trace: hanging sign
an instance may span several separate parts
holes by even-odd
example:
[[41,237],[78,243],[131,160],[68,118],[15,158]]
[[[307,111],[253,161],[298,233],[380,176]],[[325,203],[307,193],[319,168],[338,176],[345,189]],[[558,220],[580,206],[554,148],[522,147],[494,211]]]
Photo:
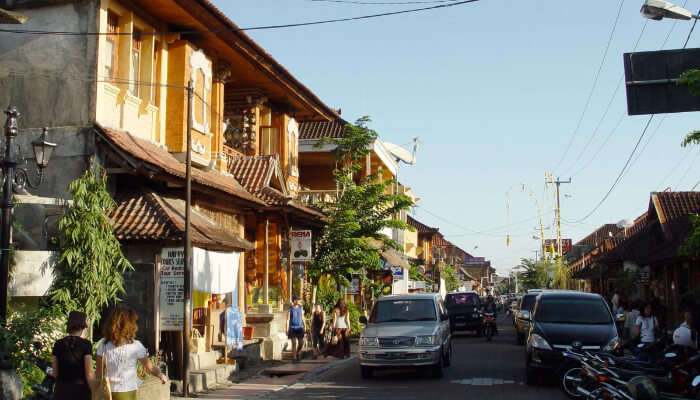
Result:
[[159,301],[160,327],[161,331],[179,331],[183,330],[184,322],[184,248],[163,248],[161,256],[160,279],[160,292]]
[[292,262],[310,261],[312,256],[312,230],[292,230],[291,234],[292,238],[291,237]]

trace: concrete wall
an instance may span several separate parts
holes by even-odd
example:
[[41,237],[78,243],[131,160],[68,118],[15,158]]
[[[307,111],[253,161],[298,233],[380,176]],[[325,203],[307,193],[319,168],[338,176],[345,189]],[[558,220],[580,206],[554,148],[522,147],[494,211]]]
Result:
[[46,251],[16,251],[14,254],[16,264],[13,269],[8,291],[11,297],[40,297],[45,295],[48,291],[53,281],[54,275],[54,268],[59,257],[58,253]]

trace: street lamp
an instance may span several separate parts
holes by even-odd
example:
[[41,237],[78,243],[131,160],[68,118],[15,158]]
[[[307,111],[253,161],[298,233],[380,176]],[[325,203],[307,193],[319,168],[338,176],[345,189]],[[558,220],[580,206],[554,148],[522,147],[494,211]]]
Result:
[[684,20],[689,20],[693,18],[700,18],[688,10],[667,1],[661,0],[646,0],[642,6],[640,11],[644,17],[655,20],[659,20],[666,18]]
[[[33,151],[36,159],[37,169],[36,173],[38,180],[36,184],[32,182],[31,176],[25,167],[19,167],[20,162],[25,164],[25,160],[16,158],[14,142],[19,130],[18,121],[20,114],[14,106],[9,106],[5,112],[7,116],[5,127],[5,147],[4,156],[0,162],[3,177],[2,198],[0,205],[1,213],[0,232],[0,324],[4,330],[7,324],[8,276],[11,255],[10,248],[10,242],[12,235],[12,229],[11,218],[14,206],[13,199],[13,193],[17,190],[21,190],[26,186],[37,188],[43,181],[44,173],[56,144],[47,141],[47,128],[44,128],[40,138],[32,142]],[[7,357],[7,347],[3,341],[0,350],[0,370],[12,368]]]

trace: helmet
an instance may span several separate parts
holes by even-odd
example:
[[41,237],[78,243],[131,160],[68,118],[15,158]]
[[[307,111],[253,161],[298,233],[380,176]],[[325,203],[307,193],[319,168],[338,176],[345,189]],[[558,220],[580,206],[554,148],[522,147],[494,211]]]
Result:
[[673,336],[673,343],[676,345],[691,347],[693,346],[691,331],[686,326],[681,326],[674,331]]
[[626,386],[631,396],[636,400],[655,400],[660,399],[655,385],[653,381],[649,378],[645,376],[636,376],[629,381]]

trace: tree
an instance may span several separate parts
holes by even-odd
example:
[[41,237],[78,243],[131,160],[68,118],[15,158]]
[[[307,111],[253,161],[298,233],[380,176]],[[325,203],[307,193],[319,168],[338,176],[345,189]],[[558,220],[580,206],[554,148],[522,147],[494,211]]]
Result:
[[113,233],[112,226],[105,212],[116,205],[106,189],[106,175],[102,169],[96,166],[71,183],[68,188],[73,198],[73,205],[59,221],[58,226],[60,233],[60,257],[56,276],[50,291],[50,298],[68,310],[78,309],[88,314],[89,326],[99,318],[101,309],[118,301],[120,295],[125,293],[122,273],[133,268],[122,253],[120,245]]
[[454,266],[447,264],[445,264],[440,272],[442,277],[445,281],[447,291],[453,291],[458,289],[462,286],[462,282],[458,277],[457,272]]
[[520,265],[524,270],[521,276],[522,289],[540,289],[544,288],[563,289],[568,289],[573,287],[573,283],[567,263],[560,258],[553,260],[542,260],[526,259],[522,258]]
[[316,283],[321,276],[330,275],[339,287],[348,285],[351,274],[360,273],[367,288],[371,289],[373,283],[367,277],[367,272],[379,270],[381,266],[380,252],[376,247],[376,242],[381,242],[383,246],[401,250],[398,244],[381,232],[384,228],[413,229],[394,217],[402,211],[406,210],[413,204],[411,199],[404,195],[391,193],[390,188],[396,183],[394,180],[382,181],[376,176],[358,177],[363,161],[372,149],[372,145],[379,135],[367,127],[369,117],[363,117],[354,124],[346,124],[342,138],[325,138],[318,142],[319,147],[329,143],[335,145],[333,152],[336,162],[333,174],[337,190],[337,197],[335,201],[322,203],[321,207],[328,216],[328,222],[322,231],[310,269],[309,274]]

